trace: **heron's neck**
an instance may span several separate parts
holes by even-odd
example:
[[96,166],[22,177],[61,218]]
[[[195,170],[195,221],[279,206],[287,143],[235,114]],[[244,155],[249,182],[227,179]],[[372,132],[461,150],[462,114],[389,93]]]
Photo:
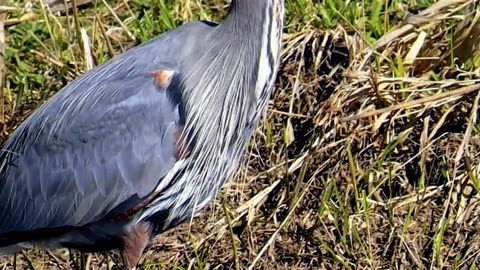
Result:
[[275,10],[283,10],[284,0],[232,0],[227,17],[225,19],[219,27],[220,31],[228,32],[233,35],[239,33],[235,31],[241,31],[242,35],[242,38],[246,38],[250,37],[255,38],[260,38],[256,35],[261,34],[262,29],[264,29],[264,24],[276,18]]
[[[283,17],[284,0],[232,0],[230,11],[224,22],[211,30],[200,45],[202,52],[195,51],[189,59],[183,66],[183,98],[186,118],[185,127],[183,131],[184,141],[191,149],[182,178],[187,179],[182,190],[187,191],[196,190],[194,198],[186,194],[180,198],[188,198],[190,202],[195,203],[194,207],[201,205],[206,198],[213,198],[225,181],[232,176],[239,164],[243,151],[247,146],[260,115],[262,114],[272,91],[279,59]],[[176,205],[183,205],[179,209],[189,209],[180,202]]]
[[[202,47],[201,53],[195,51],[192,58],[196,62],[184,65],[184,85],[183,89],[185,104],[186,124],[185,133],[199,142],[212,144],[222,152],[232,144],[228,140],[243,136],[242,132],[245,126],[251,126],[250,121],[258,118],[257,114],[261,113],[271,92],[279,56],[279,47],[283,23],[284,0],[233,0],[228,14],[224,21],[217,27],[213,28]],[[218,147],[219,142],[226,147]]]

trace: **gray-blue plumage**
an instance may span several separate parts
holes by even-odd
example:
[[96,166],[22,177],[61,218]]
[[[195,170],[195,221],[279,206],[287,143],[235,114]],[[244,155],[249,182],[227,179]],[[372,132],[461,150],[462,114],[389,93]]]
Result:
[[[0,173],[0,235],[8,232],[67,226],[80,226],[97,221],[112,211],[120,212],[126,209],[116,209],[122,202],[127,209],[149,194],[175,162],[173,132],[180,119],[178,103],[174,103],[165,90],[155,86],[152,74],[156,71],[165,69],[178,71],[180,64],[176,62],[180,54],[188,54],[183,41],[195,37],[205,35],[211,26],[196,22],[182,26],[175,31],[159,37],[127,52],[96,69],[83,75],[63,89],[25,121],[8,140],[2,150],[2,169]],[[131,197],[133,202],[125,204]]]

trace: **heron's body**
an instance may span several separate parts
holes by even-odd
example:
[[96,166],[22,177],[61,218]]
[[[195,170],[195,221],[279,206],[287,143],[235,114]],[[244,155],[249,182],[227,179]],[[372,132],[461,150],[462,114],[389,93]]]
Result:
[[217,26],[211,23],[197,22],[188,23],[124,53],[85,74],[60,91],[26,120],[11,136],[4,146],[0,158],[0,254],[11,253],[32,245],[48,248],[69,247],[87,251],[121,248],[128,267],[132,267],[152,236],[176,225],[191,217],[215,196],[222,185],[236,170],[244,150],[265,107],[271,92],[278,60],[283,16],[283,0],[233,0],[230,12],[224,22]]

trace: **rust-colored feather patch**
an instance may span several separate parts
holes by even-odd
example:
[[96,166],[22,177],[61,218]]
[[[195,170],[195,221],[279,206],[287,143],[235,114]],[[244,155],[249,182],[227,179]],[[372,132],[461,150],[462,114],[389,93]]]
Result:
[[141,210],[149,205],[157,196],[161,192],[153,192],[144,200],[139,204],[130,209],[125,212],[112,217],[113,220],[117,222],[122,222],[128,220],[129,218],[133,216]]
[[132,227],[126,232],[122,238],[123,244],[121,251],[122,257],[124,261],[125,269],[135,269],[136,266],[139,260],[142,255],[144,250],[150,242],[152,231],[151,224],[147,222],[140,222]]
[[174,71],[168,70],[161,70],[157,71],[152,74],[153,76],[155,85],[163,89],[167,89],[170,84],[172,78],[174,73]]
[[175,153],[175,157],[177,160],[186,158],[190,155],[190,151],[187,146],[183,143],[182,138],[183,128],[176,128],[175,133],[174,131],[175,141],[175,148],[176,152]]

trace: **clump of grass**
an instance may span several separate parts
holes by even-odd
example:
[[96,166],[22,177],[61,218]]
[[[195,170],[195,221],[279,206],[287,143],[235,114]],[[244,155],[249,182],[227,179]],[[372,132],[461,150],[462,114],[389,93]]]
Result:
[[[348,203],[352,226],[349,230],[352,242],[360,244],[357,251],[362,256],[338,255],[352,266],[397,268],[409,265],[422,269],[429,268],[452,268],[457,261],[457,267],[478,264],[478,257],[462,252],[477,241],[470,225],[477,218],[469,215],[478,203],[478,194],[472,190],[478,181],[480,148],[477,119],[480,75],[472,63],[480,41],[480,36],[472,34],[478,26],[478,4],[474,1],[440,1],[411,18],[369,47],[359,38],[352,38],[353,58],[338,89],[322,107],[316,115],[315,122],[323,128],[334,132],[320,138],[321,144],[344,140],[344,144],[331,149],[322,149],[317,155],[332,157],[332,153],[338,153],[329,167],[329,171],[344,172],[334,176],[335,180],[343,182],[345,190],[343,200]],[[458,47],[469,47],[459,55]],[[337,231],[344,230],[335,225]],[[329,181],[330,175],[323,179]],[[361,192],[363,199],[358,198]]]

